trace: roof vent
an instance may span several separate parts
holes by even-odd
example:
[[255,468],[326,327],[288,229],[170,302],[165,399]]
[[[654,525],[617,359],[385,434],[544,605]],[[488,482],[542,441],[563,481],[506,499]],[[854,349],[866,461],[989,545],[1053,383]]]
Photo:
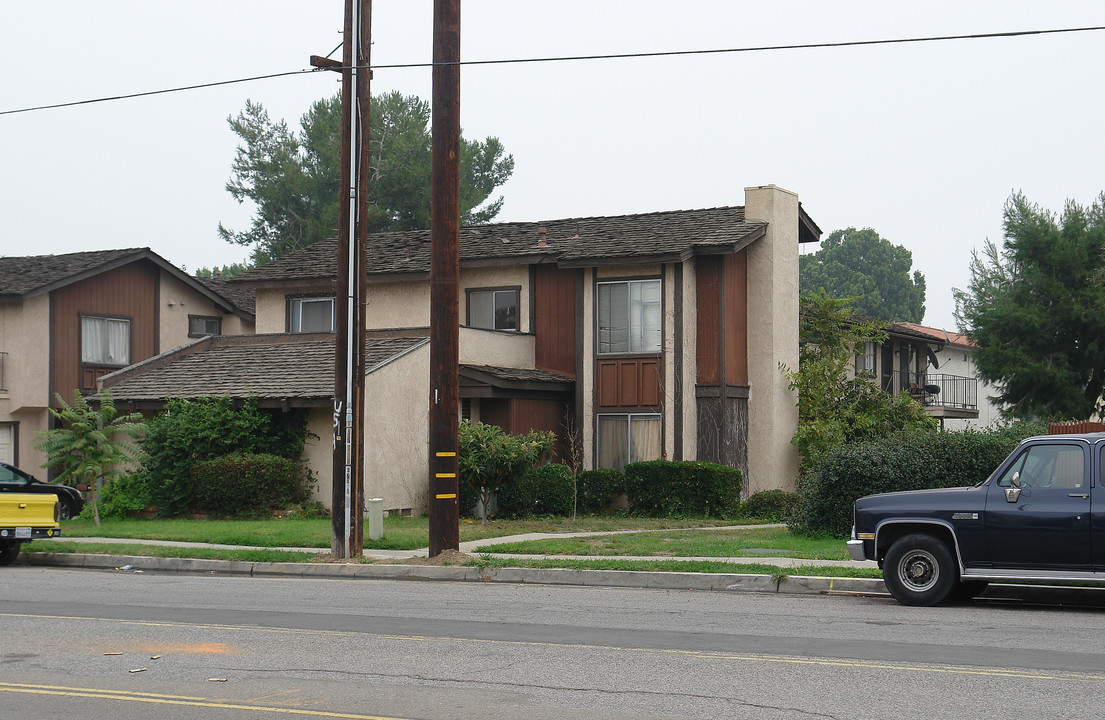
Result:
[[543,227],[538,227],[538,241],[537,248],[545,248],[549,247],[547,240],[547,228]]

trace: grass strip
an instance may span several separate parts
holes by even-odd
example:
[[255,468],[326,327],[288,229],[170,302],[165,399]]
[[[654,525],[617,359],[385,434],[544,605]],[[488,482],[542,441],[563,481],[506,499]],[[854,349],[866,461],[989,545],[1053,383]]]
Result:
[[718,574],[750,574],[769,575],[774,577],[795,576],[867,578],[882,578],[882,573],[879,569],[830,566],[798,566],[791,568],[781,568],[773,565],[757,564],[742,564],[711,561],[687,561],[667,560],[645,561],[609,559],[579,560],[575,559],[517,559],[481,557],[464,564],[470,566],[488,568],[520,567],[542,569],[606,570],[713,573]]
[[33,545],[24,550],[25,553],[54,555],[80,553],[118,556],[123,555],[176,558],[187,558],[255,562],[308,562],[315,556],[310,553],[260,549],[219,549],[130,544],[71,542],[67,541],[51,544],[49,540],[36,540]]

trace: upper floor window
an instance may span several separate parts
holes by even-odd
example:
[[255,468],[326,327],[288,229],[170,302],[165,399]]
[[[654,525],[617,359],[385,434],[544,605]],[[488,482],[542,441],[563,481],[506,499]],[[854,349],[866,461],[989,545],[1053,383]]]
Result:
[[219,335],[221,332],[221,318],[215,317],[189,315],[189,337],[201,337],[211,335]]
[[481,289],[468,291],[468,326],[476,328],[500,330],[518,330],[518,322],[519,288],[509,289]]
[[81,316],[81,327],[82,362],[101,365],[125,366],[130,364],[131,321],[127,319],[92,316]]
[[873,342],[868,342],[856,348],[855,363],[855,367],[856,373],[866,372],[875,373],[876,369],[876,344]]
[[311,297],[290,298],[288,302],[288,326],[291,333],[333,332],[335,327],[334,308],[334,297],[329,296]]
[[657,279],[608,282],[599,282],[598,287],[598,340],[600,353],[657,353],[661,351],[662,332],[661,281]]

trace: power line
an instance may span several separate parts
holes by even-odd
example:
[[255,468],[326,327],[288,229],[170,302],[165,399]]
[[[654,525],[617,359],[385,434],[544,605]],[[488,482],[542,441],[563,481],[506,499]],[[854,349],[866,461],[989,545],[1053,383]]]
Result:
[[[445,65],[491,65],[626,59],[724,54],[792,50],[838,48],[967,40],[1000,39],[1029,36],[1063,34],[1105,30],[1105,26],[1082,27],[1042,30],[1034,30],[889,39],[760,46],[733,48],[588,55],[463,61],[438,64]],[[0,116],[179,92],[319,72],[318,68],[313,68],[143,92],[10,110],[0,110]],[[371,65],[371,70],[430,68],[434,66],[432,62]],[[340,70],[345,67],[335,67],[327,69]]]

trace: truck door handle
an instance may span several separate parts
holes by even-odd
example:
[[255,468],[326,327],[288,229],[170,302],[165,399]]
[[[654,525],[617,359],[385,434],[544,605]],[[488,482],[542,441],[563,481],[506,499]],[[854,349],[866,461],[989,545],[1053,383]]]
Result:
[[1078,498],[1082,498],[1084,499],[1089,497],[1089,493],[1069,493],[1067,497]]

